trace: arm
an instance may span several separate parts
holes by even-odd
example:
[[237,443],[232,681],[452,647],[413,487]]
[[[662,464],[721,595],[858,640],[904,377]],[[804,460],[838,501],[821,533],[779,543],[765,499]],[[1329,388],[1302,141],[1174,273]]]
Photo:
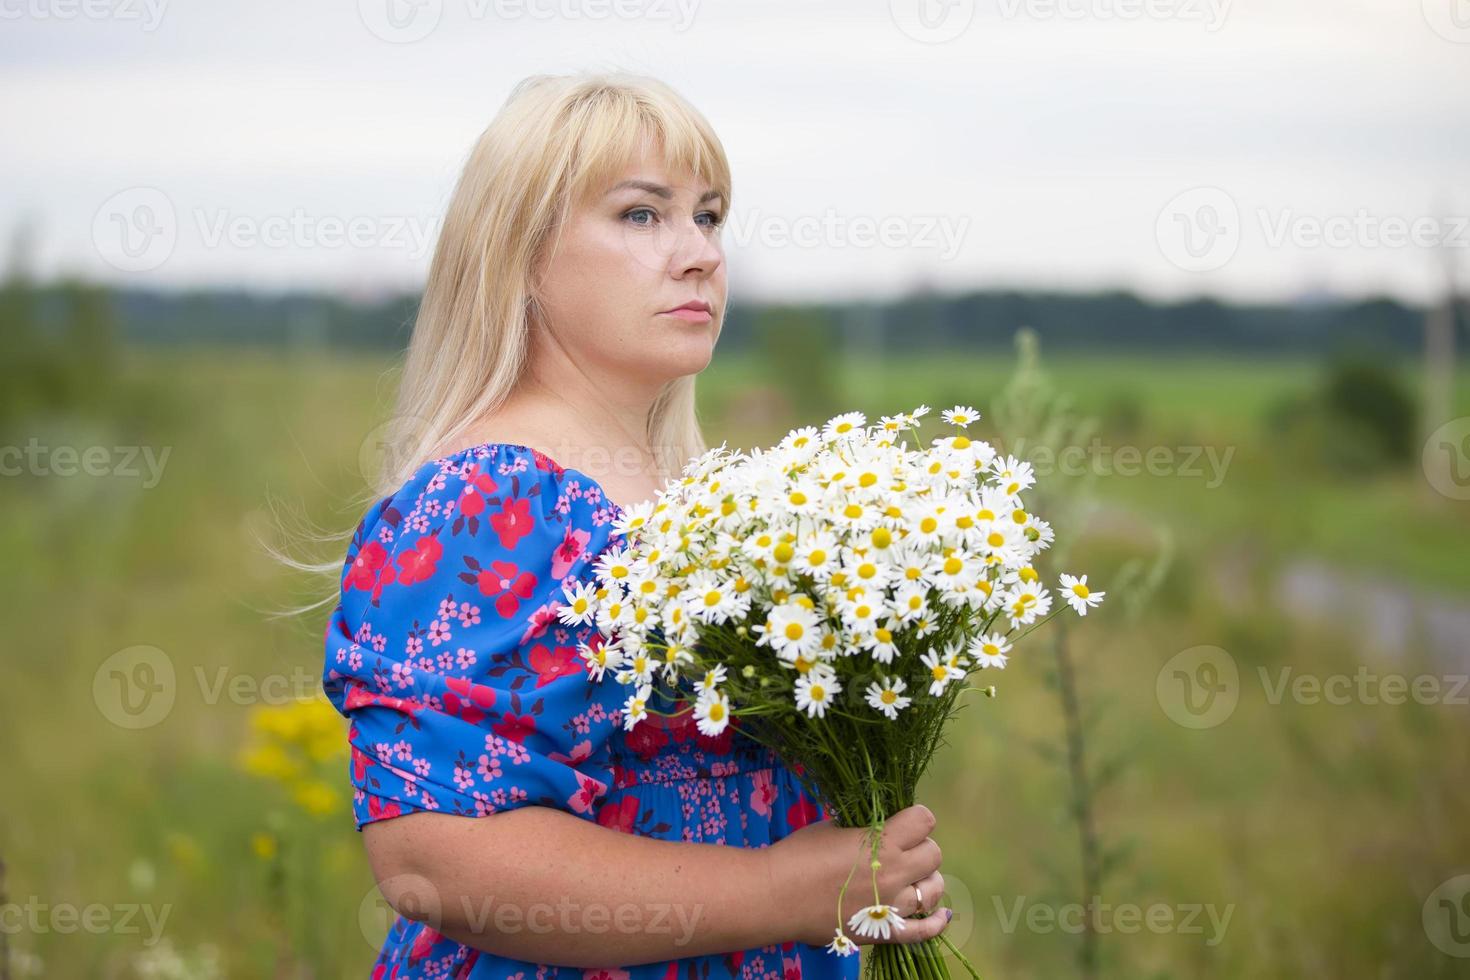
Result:
[[[873,900],[867,866],[871,853],[865,830],[836,827],[829,819],[809,824],[768,847],[748,848],[670,841],[625,834],[552,808],[531,806],[471,820],[440,813],[417,813],[369,824],[362,829],[370,861],[384,896],[398,912],[464,944],[509,958],[574,967],[625,966],[747,949],[794,940],[822,946],[833,937],[836,898],[857,862],[859,872],[843,903],[843,921]],[[914,943],[939,935],[950,921],[938,908],[945,889],[939,847],[930,836],[935,814],[920,803],[888,819],[879,848],[879,891],[906,916],[916,910],[913,882],[922,884],[930,915],[910,920],[893,942]],[[861,944],[878,941],[849,936]]]
[[368,824],[362,831],[370,862],[385,899],[404,917],[422,921],[451,939],[508,958],[575,967],[639,964],[746,949],[790,940],[791,920],[774,888],[768,848],[748,848],[662,840],[623,833],[548,807],[527,806],[480,819],[424,811]]

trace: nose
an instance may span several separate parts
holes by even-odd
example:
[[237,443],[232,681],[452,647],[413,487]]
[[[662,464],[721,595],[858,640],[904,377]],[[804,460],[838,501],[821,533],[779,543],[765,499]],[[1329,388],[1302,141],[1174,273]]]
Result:
[[723,250],[718,231],[700,223],[691,217],[687,222],[682,222],[678,225],[676,238],[670,253],[669,273],[676,278],[683,278],[687,276],[708,277],[723,263]]

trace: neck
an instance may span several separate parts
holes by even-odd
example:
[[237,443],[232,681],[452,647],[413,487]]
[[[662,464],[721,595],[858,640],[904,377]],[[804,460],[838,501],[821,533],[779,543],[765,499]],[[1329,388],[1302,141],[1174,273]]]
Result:
[[647,431],[647,418],[661,390],[639,380],[602,372],[577,363],[558,348],[544,348],[537,352],[527,373],[498,414],[514,428],[535,434],[553,460],[599,479],[615,473],[627,477],[642,475],[662,477]]

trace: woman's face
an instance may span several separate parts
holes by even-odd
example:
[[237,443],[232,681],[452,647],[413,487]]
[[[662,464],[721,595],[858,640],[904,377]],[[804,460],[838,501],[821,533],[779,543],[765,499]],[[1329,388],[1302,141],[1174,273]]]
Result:
[[[687,172],[669,173],[661,156],[646,149],[610,186],[569,215],[555,249],[542,263],[537,294],[546,318],[544,342],[551,342],[574,364],[595,376],[627,378],[654,388],[678,377],[699,373],[709,363],[726,307],[726,269],[719,227],[726,217],[726,203],[714,190]],[[707,304],[708,313],[670,312],[690,302]]]

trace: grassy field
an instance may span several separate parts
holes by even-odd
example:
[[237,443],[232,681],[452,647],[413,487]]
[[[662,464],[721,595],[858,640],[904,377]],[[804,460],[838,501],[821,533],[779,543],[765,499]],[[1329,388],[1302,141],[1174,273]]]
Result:
[[[30,472],[0,480],[0,587],[9,597],[0,730],[10,772],[0,816],[4,900],[20,906],[0,927],[16,977],[210,976],[249,977],[362,977],[383,931],[371,878],[346,809],[344,761],[308,750],[297,767],[336,788],[310,805],[241,755],[248,746],[309,750],[311,724],[288,705],[316,689],[324,611],[278,620],[267,613],[329,594],[331,585],[283,572],[253,541],[274,535],[273,501],[322,528],[349,532],[362,512],[361,444],[389,407],[394,381],[387,361],[357,355],[199,351],[128,353],[113,412],[89,419],[65,415],[24,419],[6,445],[105,446],[119,464],[104,476]],[[1100,358],[1047,361],[1051,381],[1114,456],[1125,445],[1169,456],[1164,473],[1132,475],[1091,465],[1092,478],[1064,481],[1095,503],[1089,512],[1060,497],[1055,524],[1077,542],[1067,562],[1125,590],[1066,635],[1066,653],[1085,719],[1086,801],[1110,867],[1099,897],[1111,908],[1095,939],[1101,977],[1450,978],[1470,968],[1431,941],[1426,903],[1439,884],[1470,871],[1470,709],[1446,696],[1431,704],[1275,696],[1282,672],[1321,680],[1357,672],[1448,680],[1470,670],[1470,635],[1449,668],[1415,645],[1391,660],[1358,625],[1300,616],[1280,591],[1280,565],[1303,555],[1454,609],[1470,604],[1470,505],[1433,493],[1417,465],[1372,476],[1330,477],[1274,446],[1265,421],[1282,399],[1312,388],[1320,369],[1314,363]],[[938,813],[957,939],[988,979],[1082,976],[1075,906],[1084,896],[1055,650],[1045,636],[999,677],[1000,697],[973,701],[919,796]],[[855,408],[877,414],[969,401],[988,415],[1015,368],[1010,357],[840,360],[829,367],[830,412]],[[751,358],[721,360],[700,382],[707,435],[739,446],[767,440],[804,421],[779,367]],[[1239,673],[1233,713],[1208,728],[1187,727],[1159,684],[1174,656],[1202,645],[1222,649]],[[156,683],[172,669],[171,702],[145,724],[117,708],[107,663]],[[158,479],[124,468],[119,446],[151,449]],[[346,543],[297,544],[298,555],[339,561]],[[1150,567],[1158,578],[1133,610],[1123,598]],[[1458,414],[1470,414],[1470,378],[1461,378]],[[1229,463],[1210,475],[1208,450]]]

